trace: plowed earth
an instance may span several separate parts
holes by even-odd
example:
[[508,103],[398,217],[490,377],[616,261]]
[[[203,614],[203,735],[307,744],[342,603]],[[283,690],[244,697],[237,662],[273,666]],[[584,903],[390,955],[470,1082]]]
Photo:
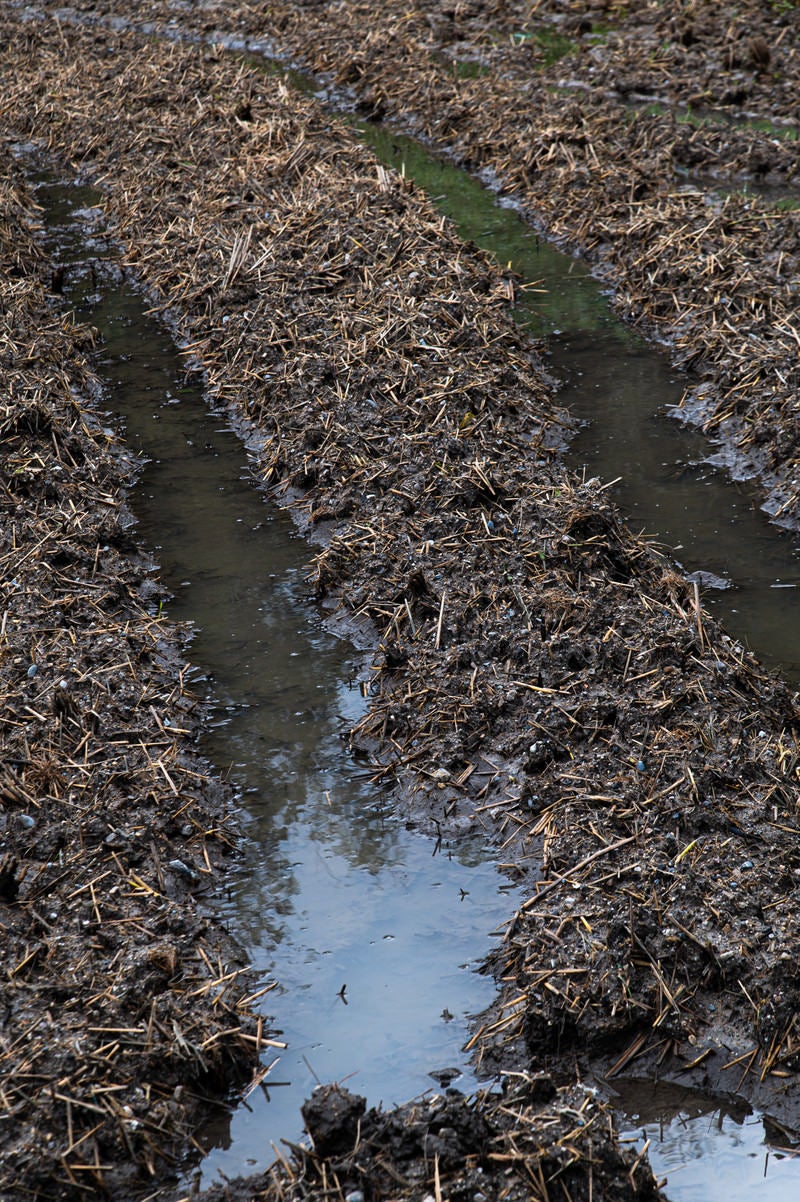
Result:
[[[497,839],[507,870],[528,883],[529,899],[512,919],[495,965],[500,997],[470,1040],[478,1064],[507,1073],[505,1090],[468,1103],[455,1094],[382,1115],[334,1089],[305,1114],[316,1147],[214,1197],[562,1197],[654,1197],[649,1167],[618,1147],[608,1111],[576,1078],[578,1068],[647,1068],[744,1094],[792,1122],[797,1051],[799,869],[797,699],[701,611],[693,590],[656,551],[633,536],[597,481],[573,480],[557,458],[568,428],[536,352],[509,320],[510,281],[456,236],[406,180],[377,166],[342,124],[256,65],[206,45],[175,44],[175,29],[223,25],[296,44],[304,21],[307,54],[357,87],[364,104],[440,121],[474,166],[503,166],[476,147],[481,132],[553,229],[576,239],[579,207],[586,246],[598,255],[597,222],[606,220],[602,259],[624,308],[647,302],[647,322],[684,340],[716,389],[723,370],[744,405],[740,343],[720,341],[716,268],[730,259],[742,281],[728,335],[742,339],[758,307],[771,313],[770,413],[793,400],[791,278],[798,219],[751,198],[668,193],[663,176],[679,144],[724,146],[721,133],[691,133],[625,112],[598,92],[548,99],[509,9],[412,10],[401,32],[392,3],[360,22],[357,8],[182,10],[126,7],[124,15],[171,22],[172,41],[101,23],[113,10],[39,20],[5,5],[0,118],[7,143],[27,143],[103,188],[109,235],[184,347],[188,364],[249,434],[262,485],[320,542],[313,584],[333,623],[368,622],[376,633],[371,711],[351,736],[408,818],[434,834],[483,829]],[[4,697],[0,914],[4,967],[2,1197],[165,1197],[206,1092],[218,1097],[250,1076],[265,1032],[237,970],[244,962],[214,922],[211,890],[236,842],[224,819],[229,798],[191,755],[192,714],[176,632],[156,613],[145,563],[130,539],[123,498],[131,467],[98,412],[90,333],[58,314],[26,184],[6,155],[3,191],[2,625],[0,667]],[[694,308],[672,293],[667,211],[694,244],[709,277]],[[632,173],[623,199],[619,175],[586,165],[599,151],[590,120],[612,131]],[[475,81],[430,54],[476,44],[501,22]],[[615,67],[610,32],[602,53],[585,53],[605,90]],[[747,336],[749,368],[767,378],[757,333],[767,330],[763,314]],[[724,169],[740,170],[745,134],[731,132]],[[424,36],[431,105],[425,117],[417,59]],[[661,16],[619,25],[650,38]],[[792,174],[781,147],[769,165]],[[521,92],[516,62],[538,99]],[[643,259],[634,289],[632,245]],[[713,7],[695,6],[714,30]]]

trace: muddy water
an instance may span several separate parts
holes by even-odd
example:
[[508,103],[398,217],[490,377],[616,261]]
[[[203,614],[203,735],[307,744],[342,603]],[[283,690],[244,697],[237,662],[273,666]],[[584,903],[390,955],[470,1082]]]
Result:
[[748,1202],[755,1197],[761,1202],[788,1202],[797,1198],[800,1187],[800,1167],[792,1135],[734,1095],[704,1094],[672,1085],[617,1079],[614,1083],[620,1114],[621,1140],[642,1147],[647,1141],[649,1158],[656,1178],[668,1181],[664,1192],[675,1202]]
[[800,576],[800,539],[769,524],[751,493],[708,463],[709,443],[665,415],[681,401],[687,381],[671,367],[667,353],[646,342],[614,316],[603,290],[584,264],[543,241],[513,208],[499,205],[492,191],[449,163],[434,157],[417,142],[370,123],[359,123],[359,133],[383,162],[402,170],[428,192],[442,212],[453,220],[462,236],[492,254],[503,267],[510,264],[523,280],[514,315],[545,345],[547,365],[561,382],[559,399],[583,426],[567,454],[572,466],[608,481],[619,480],[613,492],[634,526],[664,546],[687,573],[703,572],[703,601],[733,633],[756,651],[762,662],[800,681],[800,624],[798,620]]
[[468,1015],[486,1008],[495,994],[490,980],[472,971],[490,948],[487,936],[514,910],[514,900],[479,842],[437,847],[392,819],[365,772],[346,755],[341,735],[364,710],[359,678],[367,675],[364,661],[327,631],[306,593],[310,551],[285,515],[266,503],[247,477],[245,449],[222,415],[209,412],[164,329],[144,313],[147,304],[131,287],[112,284],[100,263],[106,252],[102,237],[90,234],[100,215],[90,207],[98,194],[86,188],[41,183],[37,190],[59,261],[65,263],[64,290],[80,316],[101,330],[104,345],[100,367],[113,413],[122,418],[127,443],[148,461],[131,500],[140,541],[153,549],[163,580],[174,595],[167,608],[170,617],[196,625],[190,656],[205,674],[210,710],[200,750],[240,786],[249,845],[245,861],[233,879],[223,914],[250,955],[258,984],[274,986],[260,1003],[288,1047],[265,1058],[265,1080],[235,1113],[226,1112],[200,1137],[211,1150],[203,1166],[206,1181],[273,1162],[273,1144],[302,1135],[300,1105],[317,1081],[345,1080],[373,1104],[403,1102],[436,1085],[441,1070],[465,1091],[477,1085],[462,1053]]
[[[403,169],[431,194],[463,234],[515,269],[531,288],[520,292],[517,315],[546,346],[552,372],[563,382],[560,398],[585,427],[570,452],[573,464],[607,480],[621,478],[615,492],[634,523],[663,543],[685,569],[728,587],[721,591],[704,586],[704,601],[767,662],[797,678],[800,672],[796,611],[799,576],[796,541],[769,525],[746,490],[731,484],[707,462],[708,444],[664,418],[664,411],[679,403],[685,386],[666,357],[618,322],[586,267],[542,242],[511,208],[498,207],[491,192],[447,163],[439,162],[413,141],[370,125],[361,132],[382,160]],[[261,761],[284,795],[282,807],[258,809],[271,781],[263,783],[245,750],[253,741],[253,730],[240,722],[245,704],[259,710],[265,702],[221,702],[209,737],[209,753],[219,762],[233,758],[238,776],[259,800],[250,807],[258,835],[289,882],[264,917],[264,894],[256,871],[248,866],[229,906],[233,922],[246,923],[257,964],[266,982],[277,967],[288,1003],[282,1020],[276,994],[268,995],[264,1011],[278,1014],[292,1045],[251,1103],[219,1128],[219,1149],[208,1158],[206,1170],[232,1172],[269,1159],[268,1139],[293,1132],[298,1101],[313,1083],[313,1069],[324,1079],[348,1073],[353,1040],[362,1038],[360,1025],[349,1028],[357,969],[337,971],[348,929],[332,934],[324,912],[332,909],[306,859],[295,859],[291,833],[296,830],[303,849],[316,839],[302,830],[302,823],[328,825],[331,815],[319,801],[332,780],[343,787],[335,747],[328,762],[324,737],[311,753],[328,775],[291,767],[289,752],[281,745]],[[657,1175],[669,1177],[668,1193],[676,1202],[715,1197],[731,1202],[751,1196],[757,1178],[760,1197],[789,1198],[800,1185],[797,1161],[782,1158],[781,1138],[763,1115],[721,1107],[716,1099],[685,1099],[678,1108],[650,1083],[639,1083],[648,1104],[619,1105],[629,1117],[631,1139],[650,1139],[650,1157]],[[356,789],[352,796],[337,798],[336,807],[359,815],[358,837],[396,847],[374,800]],[[323,871],[328,875],[365,873],[380,877],[340,834],[340,845],[325,844]],[[396,1071],[406,1066],[406,1051],[402,1041],[388,1055],[389,1078],[397,1088],[382,1097],[395,1101],[419,1090]],[[376,1028],[377,1047],[368,1051],[371,1064],[378,1064],[387,1034],[408,1010],[402,999]],[[302,581],[302,566],[281,575],[284,605],[291,606]],[[303,945],[314,974],[292,955],[290,964],[301,966],[297,980],[287,978],[284,951]],[[340,1068],[327,1033],[338,1029],[338,1019],[344,1022],[344,1065]],[[304,997],[323,1021],[315,1028],[293,1025],[295,1016],[304,1021]],[[367,939],[370,946],[391,945],[379,920]],[[423,898],[450,885],[425,878],[418,883]],[[392,1002],[401,967],[391,966],[384,991]],[[413,1015],[408,1047],[423,1040],[423,1026]],[[413,874],[402,868],[399,889],[411,892]],[[354,1087],[370,1093],[370,1083],[362,1068]],[[380,915],[384,884],[368,902]],[[354,697],[338,684],[337,709]],[[306,874],[317,883],[305,910]],[[366,811],[378,820],[374,836],[367,833]],[[467,936],[464,957],[474,954],[474,940]],[[375,990],[372,967],[363,977]],[[224,696],[222,672],[214,687]],[[231,1155],[220,1150],[233,1138]],[[212,745],[219,733],[223,753]]]

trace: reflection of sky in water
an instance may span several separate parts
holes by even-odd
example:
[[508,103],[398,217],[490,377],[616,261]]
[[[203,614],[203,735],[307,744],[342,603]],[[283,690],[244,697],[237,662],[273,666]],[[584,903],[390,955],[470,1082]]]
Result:
[[668,1083],[619,1078],[611,1083],[623,1138],[641,1148],[645,1140],[650,1140],[648,1155],[657,1180],[668,1179],[664,1192],[671,1202],[750,1202],[754,1198],[768,1202],[788,1202],[800,1197],[800,1160],[781,1151],[772,1126],[769,1145],[765,1139],[770,1122],[735,1095],[714,1095]]
[[[440,850],[387,816],[385,803],[346,753],[342,732],[364,712],[358,680],[366,671],[349,647],[327,634],[308,598],[309,551],[286,516],[268,507],[244,476],[244,448],[192,389],[176,384],[182,367],[157,325],[141,316],[142,305],[134,292],[122,287],[82,312],[105,336],[104,364],[115,409],[124,415],[127,440],[149,460],[132,502],[143,543],[155,548],[163,579],[174,595],[166,607],[171,618],[196,624],[190,658],[203,672],[212,706],[200,748],[242,788],[249,841],[244,862],[234,868],[223,915],[248,948],[258,984],[279,981],[260,1003],[265,1016],[274,1017],[289,1048],[247,1105],[205,1133],[209,1146],[218,1145],[203,1167],[207,1179],[244,1170],[248,1159],[266,1166],[273,1158],[270,1142],[301,1135],[300,1104],[319,1079],[344,1080],[375,1104],[404,1101],[436,1085],[429,1072],[463,1064],[467,1014],[483,1009],[495,997],[493,984],[472,970],[491,945],[488,936],[514,909],[513,898],[477,843]],[[475,1085],[465,1068],[458,1085]]]
[[[436,1086],[428,1072],[464,1062],[460,1049],[467,1035],[465,1017],[489,1004],[495,992],[491,981],[468,970],[487,947],[486,935],[509,914],[514,901],[504,896],[496,872],[488,865],[463,863],[445,853],[433,857],[431,845],[397,826],[385,828],[392,840],[390,861],[379,868],[374,861],[354,866],[351,856],[313,838],[298,824],[289,829],[283,846],[296,890],[283,917],[282,942],[276,949],[260,928],[257,915],[250,932],[255,970],[267,982],[276,974],[281,988],[265,997],[264,1009],[274,1015],[289,1048],[265,1082],[270,1103],[261,1090],[249,1097],[250,1111],[240,1107],[220,1141],[235,1140],[234,1157],[212,1152],[204,1168],[211,1180],[219,1167],[229,1174],[246,1156],[265,1164],[270,1158],[269,1140],[300,1135],[299,1106],[317,1081],[342,1080],[373,1102],[398,1103]],[[247,879],[240,886],[247,896],[233,904],[252,917],[260,892]],[[455,1082],[464,1089],[476,1084],[468,1073]],[[292,1083],[271,1087],[272,1080]]]
[[[171,616],[197,623],[191,656],[208,673],[212,709],[200,748],[243,789],[250,843],[244,865],[235,870],[225,913],[247,944],[260,983],[276,978],[280,985],[262,1003],[290,1046],[274,1072],[286,1085],[255,1093],[219,1139],[236,1141],[231,1155],[212,1153],[206,1172],[238,1172],[245,1156],[271,1159],[268,1140],[301,1135],[300,1104],[315,1082],[303,1056],[323,1081],[355,1074],[354,1083],[373,1103],[404,1100],[434,1085],[428,1072],[462,1061],[466,1014],[488,1005],[494,992],[490,981],[462,968],[489,950],[487,936],[512,910],[495,869],[469,848],[432,857],[433,844],[387,818],[366,771],[349,761],[341,735],[365,707],[357,677],[365,672],[346,645],[328,635],[307,599],[309,550],[283,514],[271,514],[250,484],[241,480],[242,448],[234,437],[216,428],[211,458],[181,480],[167,453],[166,421],[186,440],[201,441],[205,411],[187,404],[160,409],[158,461],[149,445],[152,402],[143,415],[127,415],[129,437],[142,439],[152,460],[143,477],[143,499],[135,505],[143,537],[156,542],[164,576],[177,595],[167,608]],[[188,495],[191,513],[172,515]]]
[[694,1117],[679,1116],[662,1125],[651,1123],[640,1129],[626,1132],[626,1138],[634,1138],[641,1147],[642,1135],[651,1141],[648,1155],[657,1180],[669,1179],[663,1191],[672,1202],[783,1202],[791,1202],[800,1197],[800,1160],[769,1148],[765,1145],[763,1120],[755,1113],[738,1122],[730,1115],[715,1112]]

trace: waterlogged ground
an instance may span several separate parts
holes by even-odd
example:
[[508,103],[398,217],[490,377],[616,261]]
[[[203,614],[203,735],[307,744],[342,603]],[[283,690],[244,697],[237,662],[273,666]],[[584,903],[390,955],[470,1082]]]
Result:
[[98,364],[108,400],[131,448],[145,464],[130,496],[138,537],[157,557],[160,576],[171,594],[165,609],[172,621],[193,623],[192,660],[203,671],[209,699],[198,748],[237,785],[247,839],[242,862],[232,869],[218,914],[246,948],[256,988],[266,988],[261,1008],[279,1037],[262,1084],[233,1115],[222,1109],[196,1137],[211,1150],[202,1167],[206,1181],[270,1163],[282,1138],[300,1139],[303,1128],[301,1105],[318,1080],[351,1080],[372,1103],[396,1104],[447,1081],[478,1087],[461,1049],[468,1037],[467,1019],[491,1003],[493,980],[476,971],[513,904],[515,886],[499,875],[484,838],[434,844],[406,830],[370,779],[368,768],[349,757],[343,736],[367,709],[361,686],[369,664],[348,643],[330,636],[308,594],[309,549],[287,515],[266,504],[246,470],[245,449],[222,416],[206,409],[198,385],[185,382],[177,349],[134,289],[117,281],[113,251],[103,242],[97,191],[45,180],[35,187],[46,225],[48,250],[61,264],[63,293],[80,317],[99,331],[103,349]]
[[[66,19],[43,23],[9,7],[2,58],[4,128],[102,185],[108,233],[121,244],[124,264],[162,309],[209,393],[248,434],[255,477],[318,543],[310,580],[319,603],[341,629],[374,629],[368,711],[350,732],[350,746],[386,788],[394,813],[445,840],[489,835],[524,894],[493,962],[499,997],[469,1038],[477,1069],[503,1071],[506,1084],[472,1101],[451,1093],[382,1112],[342,1089],[327,1089],[303,1110],[314,1149],[288,1148],[272,1170],[234,1188],[233,1196],[273,1198],[343,1194],[472,1197],[654,1198],[656,1187],[645,1154],[619,1143],[612,1115],[584,1073],[609,1081],[649,1072],[743,1099],[792,1131],[799,978],[789,951],[796,943],[796,700],[702,610],[693,583],[627,528],[601,481],[571,476],[558,457],[569,427],[535,348],[509,318],[516,283],[459,238],[409,182],[376,163],[340,123],[253,65],[219,51]],[[6,1091],[2,1188],[9,1197],[169,1196],[205,1108],[274,1056],[274,1035],[220,918],[213,892],[237,846],[216,787],[191,752],[193,713],[169,627],[107,499],[130,474],[94,410],[93,338],[47,307],[64,279],[31,240],[35,221],[24,181],[9,168],[3,198],[7,369],[14,372],[3,421],[7,567],[2,665],[6,710],[2,899],[13,995],[2,1032],[15,1087]],[[71,1044],[44,1038],[57,1003],[69,1014]],[[624,213],[616,209],[609,237],[623,247]],[[347,13],[325,14],[333,45]],[[561,135],[552,158],[576,154]],[[272,27],[291,44],[291,20]],[[147,815],[131,807],[145,788]]]

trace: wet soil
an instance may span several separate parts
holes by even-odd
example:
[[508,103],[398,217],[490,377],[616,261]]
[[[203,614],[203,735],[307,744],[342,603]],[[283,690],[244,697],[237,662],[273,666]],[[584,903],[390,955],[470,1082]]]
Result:
[[[796,402],[798,375],[797,273],[800,224],[796,186],[800,59],[793,30],[798,16],[794,5],[737,4],[735,15],[719,4],[575,4],[559,1],[535,5],[472,5],[454,7],[383,5],[379,22],[351,3],[332,10],[302,5],[270,6],[270,18],[221,9],[208,14],[221,26],[262,33],[351,91],[359,110],[408,125],[472,170],[489,172],[503,193],[517,199],[533,221],[583,255],[614,290],[620,315],[670,346],[674,362],[694,374],[680,415],[718,442],[717,460],[740,479],[758,480],[772,518],[796,528],[800,512]],[[757,195],[760,184],[789,184],[784,202]],[[718,191],[686,180],[712,180]]]
[[0,408],[2,541],[0,820],[0,921],[3,955],[1,1197],[54,1197],[97,1191],[101,1182],[123,1195],[134,1182],[171,1171],[206,1100],[249,1079],[257,1058],[258,1034],[244,1003],[241,951],[206,914],[238,846],[228,789],[207,775],[188,741],[196,721],[180,639],[158,616],[160,590],[132,539],[123,491],[136,469],[103,416],[93,367],[94,335],[57,311],[48,290],[51,268],[32,239],[33,208],[14,165],[4,153],[1,224],[3,401]]
[[[719,462],[737,477],[759,482],[768,513],[795,529],[800,519],[800,452],[797,433],[798,339],[796,283],[800,234],[796,187],[799,73],[794,4],[743,2],[732,12],[714,2],[620,5],[552,0],[544,4],[405,4],[395,0],[383,5],[292,3],[239,6],[220,0],[189,12],[153,2],[126,9],[126,16],[169,31],[267,45],[322,73],[364,114],[396,123],[447,150],[472,171],[487,173],[504,194],[515,197],[533,222],[583,255],[614,289],[616,306],[625,319],[669,344],[675,362],[694,373],[680,415],[715,440]],[[90,4],[81,11],[95,21],[114,14],[114,6]],[[786,185],[784,200],[776,200],[763,185]]]
[[[320,544],[312,582],[326,612],[378,630],[369,712],[350,735],[403,815],[435,834],[483,831],[497,839],[506,868],[528,888],[494,964],[500,999],[469,1041],[479,1067],[507,1073],[506,1091],[467,1104],[456,1095],[381,1116],[335,1094],[305,1116],[317,1150],[295,1150],[266,1178],[230,1188],[228,1197],[313,1196],[557,1196],[561,1177],[571,1198],[655,1196],[646,1163],[619,1149],[607,1111],[575,1080],[588,1067],[613,1075],[643,1068],[740,1093],[795,1123],[797,968],[797,698],[702,611],[694,586],[626,527],[599,480],[578,481],[558,461],[567,426],[536,352],[508,316],[515,284],[456,236],[408,181],[378,166],[342,125],[253,66],[204,46],[171,45],[129,32],[33,21],[8,8],[1,113],[9,137],[31,139],[104,186],[109,228],[124,246],[125,263],[164,311],[210,391],[247,429],[260,480]],[[113,770],[113,796],[92,798],[92,821],[122,805],[129,824],[131,781],[141,771],[155,852],[125,826],[123,844],[101,854],[124,867],[116,923],[160,980],[163,1005],[183,1005],[210,1033],[164,1024],[164,1086],[195,1086],[210,1066],[215,1091],[244,1073],[262,1037],[224,1009],[246,1006],[226,958],[204,953],[203,938],[223,938],[189,898],[233,843],[216,816],[182,834],[183,804],[211,805],[181,734],[188,702],[152,652],[130,701],[142,742],[121,753],[100,710],[97,618],[49,627],[32,611],[3,633],[20,641],[2,660],[10,701],[9,810],[31,811],[31,724],[51,755],[67,747],[66,781],[38,819],[48,839],[101,773],[89,760],[125,754],[127,768]],[[114,1006],[94,1034],[115,1039],[88,1057],[82,1044],[71,1092],[60,1088],[65,1043],[41,1048],[32,1091],[9,1104],[6,1164],[34,1198],[135,1188],[117,1179],[148,1160],[122,1143],[145,1070],[134,1057],[150,1050],[142,983],[119,998],[81,957],[104,954],[99,933],[92,945],[58,940],[77,1020],[93,1004]],[[70,446],[70,505],[46,509],[51,468],[29,453],[25,438],[38,437],[36,455],[59,453],[58,433],[19,418],[18,402],[5,425],[4,487],[15,507],[7,554],[38,547],[53,519],[80,551],[71,505],[102,513]],[[750,200],[725,202],[741,219],[718,244],[717,209],[703,201],[710,258],[786,228],[792,214],[765,215]],[[4,288],[10,320],[20,321],[16,279],[38,263],[20,186],[4,198],[11,264]],[[64,872],[55,847],[44,856],[34,907],[9,860],[4,923],[40,923]],[[113,540],[105,531],[68,562],[75,614],[100,603],[91,584]],[[23,326],[57,362],[71,362],[81,337],[50,318],[42,295]],[[79,635],[92,647],[77,669],[55,657],[46,696],[25,668],[43,628],[53,635],[48,655],[76,657]],[[126,1050],[138,1030],[128,1082],[87,1086],[80,1072]],[[151,959],[167,937],[145,920],[171,921],[178,905],[206,931]],[[70,1013],[44,946],[40,984],[25,1004]],[[97,866],[64,888],[103,927]],[[96,438],[89,460],[117,487],[126,479],[111,446]],[[157,630],[174,647],[174,633],[144,608],[125,617],[126,638]],[[56,920],[48,916],[35,944],[22,933],[17,977],[29,973]],[[61,846],[68,863],[91,861],[91,832],[79,826]],[[146,1145],[185,1138],[166,1101]],[[36,357],[12,350],[23,399],[36,390]],[[47,607],[69,613],[53,571],[35,583]],[[115,946],[101,963],[130,979],[136,953]],[[566,179],[576,152],[561,134],[548,143]],[[338,10],[304,9],[309,37],[317,17],[336,36]],[[7,1045],[28,1050],[25,1022],[9,1013]],[[611,248],[634,241],[633,198],[624,237],[609,221]],[[168,1188],[168,1170],[154,1163],[150,1197]],[[793,252],[776,242],[779,275]],[[48,415],[57,402],[43,389],[37,402]],[[452,124],[470,134],[469,105]],[[168,840],[200,839],[191,854]],[[368,68],[382,64],[379,37]],[[21,860],[22,833],[7,850]],[[177,858],[198,876],[168,868]]]
[[303,1106],[303,1117],[314,1146],[310,1149],[291,1144],[269,1172],[212,1187],[202,1195],[204,1202],[272,1202],[288,1199],[337,1197],[350,1200],[385,1198],[452,1198],[456,1202],[483,1198],[534,1199],[559,1196],[582,1200],[602,1198],[647,1202],[661,1198],[645,1159],[621,1150],[610,1132],[610,1112],[581,1086],[557,1090],[548,1077],[522,1075],[507,1084],[502,1095],[484,1097],[477,1105],[452,1090],[387,1112],[366,1108],[364,1099],[336,1085],[319,1089]]

